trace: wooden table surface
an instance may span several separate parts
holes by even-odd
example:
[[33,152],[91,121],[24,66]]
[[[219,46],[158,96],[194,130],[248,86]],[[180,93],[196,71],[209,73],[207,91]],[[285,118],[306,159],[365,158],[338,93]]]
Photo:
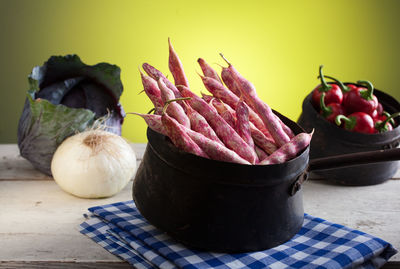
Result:
[[[60,189],[53,179],[33,169],[29,162],[19,156],[19,152],[16,144],[0,144],[0,268],[130,268],[130,265],[111,254],[87,237],[79,233],[79,224],[84,221],[83,213],[92,206],[112,203],[131,199],[132,181],[119,193],[111,198],[101,199],[81,199],[68,194]],[[396,249],[400,250],[400,169],[393,179],[376,186],[350,187],[335,185],[323,180],[309,180],[303,186],[305,212],[315,216],[353,228],[358,229],[392,243]],[[400,268],[400,254],[396,254],[383,268]],[[145,148],[145,144],[132,144],[140,163]]]

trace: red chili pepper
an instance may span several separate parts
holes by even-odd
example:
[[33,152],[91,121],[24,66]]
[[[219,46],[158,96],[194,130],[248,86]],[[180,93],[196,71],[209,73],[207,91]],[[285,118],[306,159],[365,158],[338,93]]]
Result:
[[354,90],[358,88],[356,85],[352,84],[348,84],[346,85],[350,90]]
[[319,109],[320,105],[320,97],[323,92],[325,92],[326,93],[325,102],[326,105],[332,103],[342,103],[343,98],[343,94],[339,86],[335,84],[328,84],[325,80],[323,75],[322,72],[323,65],[321,65],[319,69],[319,77],[321,81],[321,84],[314,89],[312,93],[312,102],[315,108]]
[[373,114],[374,110],[376,110],[378,106],[378,101],[376,97],[373,93],[374,88],[371,82],[367,81],[358,81],[358,84],[366,85],[367,89],[363,87],[359,87],[356,89],[349,92],[344,100],[343,105],[348,113],[357,112],[364,112],[371,115]]
[[[384,121],[390,114],[384,111],[383,112],[383,107],[381,103],[380,104],[378,100],[378,103],[377,108],[373,111],[371,115],[374,120],[375,121],[379,120]],[[392,121],[393,123],[393,120]]]
[[347,116],[342,115],[338,115],[335,119],[335,123],[339,126],[341,125],[343,119],[344,123],[344,127],[345,129],[353,132],[368,133],[374,133],[374,122],[372,118],[369,114],[362,112],[355,112]]
[[325,78],[328,78],[334,80],[338,85],[342,91],[343,95],[343,97],[342,106],[346,101],[345,101],[347,98],[350,92],[357,89],[358,87],[356,85],[352,84],[345,84],[339,80],[333,77],[325,75]]
[[373,119],[375,121],[379,116],[378,110],[376,109],[373,111],[372,112],[370,115]]
[[320,109],[320,114],[330,122],[335,122],[335,120],[336,116],[342,114],[346,114],[345,111],[344,107],[340,104],[336,103],[331,103],[327,105],[325,105],[324,99],[326,94],[324,93],[322,93],[320,98],[320,105],[321,111]]
[[378,115],[379,116],[383,115],[383,111],[384,112],[382,104],[379,102],[378,101],[378,105],[376,110]]
[[375,132],[377,133],[381,133],[393,130],[393,125],[389,122],[393,122],[394,125],[393,117],[394,118],[400,116],[400,112],[397,112],[393,114],[388,116],[384,114],[375,121]]
[[343,104],[348,102],[346,101],[345,101],[348,97],[350,92],[357,90],[359,88],[354,84],[347,84],[346,87],[349,90],[346,92],[344,92],[343,96],[343,100],[342,105],[345,105]]
[[391,131],[393,130],[393,126],[388,122],[387,121],[384,125],[383,122],[378,121],[377,123],[376,121],[375,129],[375,133],[381,133]]

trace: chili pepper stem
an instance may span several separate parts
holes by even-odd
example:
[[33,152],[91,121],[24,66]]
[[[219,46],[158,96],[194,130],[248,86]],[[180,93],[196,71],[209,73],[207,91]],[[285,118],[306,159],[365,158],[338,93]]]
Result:
[[[388,118],[392,116],[387,112],[387,111],[383,111],[382,114],[386,116]],[[394,125],[395,123],[393,119],[393,116],[390,120],[390,123]]]
[[355,118],[350,117],[350,118],[347,117],[343,115],[339,115],[335,117],[335,122],[339,127],[341,124],[342,120],[343,120],[345,124],[345,128],[349,130],[352,130],[355,126],[356,122]]
[[324,100],[325,96],[325,92],[323,92],[320,97],[320,106],[322,113],[322,114],[325,118],[329,116],[333,111],[332,112],[332,108],[326,106]]
[[[324,76],[324,77],[332,80],[336,82],[343,92],[346,93],[350,91],[350,88],[345,85],[344,83],[337,79],[331,76],[325,75]],[[317,77],[320,78],[320,76]]]
[[387,129],[386,125],[389,121],[393,121],[393,118],[400,116],[400,112],[397,112],[387,117],[384,121],[376,123],[375,127],[379,132],[383,132],[387,131]]
[[319,74],[321,82],[321,86],[319,90],[319,91],[324,92],[325,92],[332,88],[332,86],[331,86],[325,81],[324,76],[322,71],[323,65],[320,65],[319,70]]
[[365,85],[367,88],[367,90],[362,90],[360,91],[360,95],[366,100],[373,100],[373,92],[374,88],[373,84],[369,81],[363,80],[357,81],[358,84]]

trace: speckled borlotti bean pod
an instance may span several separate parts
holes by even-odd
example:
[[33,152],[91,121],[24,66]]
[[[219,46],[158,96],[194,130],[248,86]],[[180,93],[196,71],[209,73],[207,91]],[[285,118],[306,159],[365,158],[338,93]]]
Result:
[[205,158],[209,158],[205,152],[194,142],[186,132],[186,128],[171,117],[167,113],[162,113],[161,120],[167,135],[175,146],[180,149],[186,152],[194,154]]
[[161,97],[161,92],[156,81],[152,78],[144,74],[140,71],[143,86],[146,94],[149,98],[153,104],[156,112],[158,114],[160,114],[164,104]]
[[[210,104],[213,105],[221,116],[236,130],[236,125],[234,124],[237,120],[237,116],[235,111],[228,105],[223,103],[222,101],[211,96],[203,96],[206,100],[210,100]],[[254,141],[256,140],[262,147],[262,148],[267,150],[267,152],[271,153],[277,149],[277,147],[273,139],[268,132],[266,135],[255,126],[250,120],[249,124],[252,137]],[[248,108],[246,104],[244,105]]]
[[176,85],[183,85],[189,87],[189,84],[185,74],[184,71],[182,64],[171,43],[170,38],[168,38],[169,48],[169,68],[174,78],[175,84]]
[[222,67],[221,76],[222,79],[227,88],[231,91],[237,96],[240,97],[241,94],[238,85],[227,68],[220,66]]
[[307,133],[301,133],[297,135],[293,138],[287,143],[282,146],[277,150],[259,163],[262,165],[273,164],[283,163],[297,156],[297,154],[307,147],[310,143],[312,136],[313,132],[309,134]]
[[236,124],[236,130],[238,133],[245,141],[248,145],[254,148],[254,143],[253,139],[251,135],[251,130],[249,120],[249,110],[247,106],[245,105],[243,101],[239,101],[237,105],[236,110],[236,119],[237,117]]
[[204,117],[195,110],[193,109],[188,105],[187,104],[186,111],[187,115],[190,121],[191,127],[191,129],[197,132],[202,134],[210,139],[215,141],[223,145],[223,143],[218,137],[215,132],[208,123]]
[[292,139],[295,135],[291,129],[285,124],[282,121],[278,116],[274,114],[276,118],[280,124],[285,133],[289,136],[290,139]]
[[220,114],[228,109],[227,107],[221,100],[211,96],[211,99],[210,96],[203,96],[204,100],[215,108],[218,112]]
[[221,85],[223,84],[218,74],[204,59],[200,58],[199,57],[198,62],[199,64],[205,77],[209,77],[214,79],[218,81]]
[[267,137],[259,130],[253,126],[251,122],[250,125],[250,127],[251,135],[255,144],[265,151],[266,153],[271,154],[277,150],[278,148],[272,139],[271,139]]
[[175,96],[174,98],[178,98],[182,97],[179,91],[173,83],[169,80],[167,78],[162,72],[158,70],[154,67],[147,63],[143,63],[145,64],[142,64],[142,67],[149,76],[155,80],[158,80],[160,77],[168,88],[173,91],[173,92]]
[[[237,103],[239,102],[240,98],[234,94],[224,86],[216,82],[214,79],[210,78],[202,77],[203,83],[208,91],[215,97],[221,100],[226,104],[230,106],[232,109],[236,109]],[[262,120],[254,110],[249,107],[249,119],[257,128],[263,132],[266,136],[271,137],[269,133]]]
[[218,99],[214,98],[210,101],[210,103],[213,107],[214,106],[220,116],[233,128],[237,131],[236,126],[236,118],[235,111],[233,111],[230,107],[226,105]]
[[240,156],[248,161],[253,164],[257,161],[257,156],[253,148],[251,148],[223,118],[208,104],[201,98],[197,96],[190,96],[191,94],[186,95],[185,90],[180,89],[182,94],[184,97],[188,96],[192,98],[187,101],[191,107],[201,114],[207,121],[214,130],[218,136],[224,143],[227,147],[234,151]]
[[[190,121],[183,108],[183,107],[176,102],[172,102],[168,105],[167,110],[167,114],[174,118],[181,124],[188,128],[190,128]],[[166,85],[160,77],[157,81],[159,89],[160,89],[161,93],[161,97],[163,102],[166,103],[167,101],[175,99],[175,96],[173,92]]]
[[[180,92],[182,96],[187,97],[191,97],[198,96],[195,93],[190,90],[190,88],[184,85],[177,85],[177,88]],[[182,92],[185,92],[185,94],[184,96]]]
[[234,94],[228,89],[218,81],[210,77],[202,76],[200,76],[204,85],[209,92],[215,97],[222,100],[225,103],[229,105],[234,109],[236,105],[239,100],[239,97]]
[[223,119],[233,128],[236,130],[236,121],[234,115],[228,110],[225,111],[220,114]]
[[[178,85],[177,87],[181,93],[183,97],[198,98],[200,98],[187,87],[182,85]],[[210,105],[209,106],[208,108],[212,110],[216,113],[217,113],[217,111],[214,106]],[[189,103],[191,102],[186,102]]]
[[215,97],[204,93],[202,91],[201,93],[203,100],[204,100],[208,103],[210,104],[213,99],[215,99]]
[[199,146],[211,159],[216,160],[250,165],[251,163],[241,157],[235,152],[229,149],[224,145],[212,140],[201,134],[192,130],[187,129],[186,131],[192,140],[198,144]]
[[[228,62],[227,62],[229,66],[228,69],[231,72],[232,76],[238,84],[242,95],[241,95],[250,106],[255,109],[255,110],[262,120],[264,124],[267,128],[269,132],[274,139],[278,146],[282,146],[291,140],[283,129],[280,123],[277,119],[271,108],[258,97],[256,90],[253,84],[246,79]],[[221,54],[222,58],[224,56]]]
[[268,158],[268,154],[266,152],[256,145],[255,146],[255,150],[259,160],[264,160],[267,156]]
[[154,130],[155,131],[164,135],[167,135],[164,127],[161,121],[161,115],[149,114],[144,114],[133,112],[127,112],[127,114],[132,114],[137,115],[143,118],[150,129]]

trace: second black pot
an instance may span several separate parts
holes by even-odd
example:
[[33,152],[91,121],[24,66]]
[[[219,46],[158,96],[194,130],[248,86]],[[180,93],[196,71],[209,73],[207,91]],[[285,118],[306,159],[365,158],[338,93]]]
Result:
[[[303,100],[302,113],[297,122],[307,131],[314,129],[314,133],[310,147],[310,160],[319,158],[344,154],[389,149],[398,147],[400,139],[400,126],[398,126],[391,131],[377,134],[368,134],[352,132],[345,130],[326,120],[316,111],[311,102],[312,92]],[[339,184],[356,186],[371,185],[382,183],[393,177],[399,167],[399,161],[387,161],[389,162],[372,163],[315,171],[316,175]],[[400,111],[400,104],[395,99],[383,92],[375,89],[374,93],[382,104],[385,110],[391,114]]]

